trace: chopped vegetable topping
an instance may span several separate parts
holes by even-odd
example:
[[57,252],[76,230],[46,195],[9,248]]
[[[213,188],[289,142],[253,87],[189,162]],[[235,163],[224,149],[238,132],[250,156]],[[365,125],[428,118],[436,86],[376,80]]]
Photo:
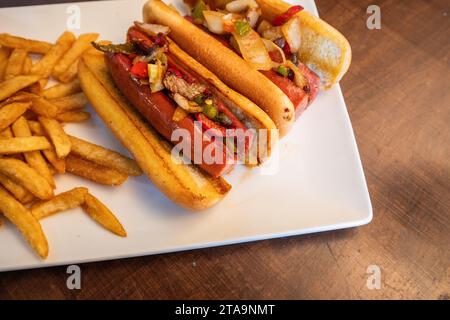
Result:
[[103,45],[95,42],[91,42],[92,45],[98,50],[108,53],[116,53],[131,54],[136,52],[136,48],[135,47],[132,43],[118,44],[113,44]]
[[139,61],[131,67],[130,71],[133,75],[139,79],[147,78],[148,76],[148,70],[147,63],[140,61]]
[[218,110],[217,107],[211,102],[209,105],[206,101],[210,100],[209,99],[205,101],[205,104],[203,108],[203,112],[209,119],[214,120],[215,120],[218,114]]
[[288,77],[289,73],[289,69],[285,66],[284,65],[280,65],[277,69],[277,72],[283,76],[286,77]]
[[244,36],[250,32],[251,28],[250,24],[246,21],[239,20],[234,23],[235,25],[236,31],[240,36]]
[[191,14],[194,21],[194,23],[200,24],[202,23],[204,18],[203,13],[204,10],[208,10],[208,8],[204,1],[203,0],[199,0],[194,6],[192,9]]
[[199,105],[202,105],[203,103],[203,99],[204,99],[203,95],[199,94],[201,95],[196,95],[198,96],[194,97],[193,101]]
[[298,5],[290,7],[285,13],[279,15],[274,18],[272,24],[275,26],[280,26],[287,22],[289,19],[297,13],[303,10],[303,7],[299,5]]

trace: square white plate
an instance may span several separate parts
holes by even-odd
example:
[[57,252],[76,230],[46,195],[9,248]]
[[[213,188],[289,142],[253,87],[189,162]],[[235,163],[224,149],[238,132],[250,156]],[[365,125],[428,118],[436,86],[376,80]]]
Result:
[[[229,195],[217,206],[205,212],[193,213],[187,212],[172,203],[144,177],[131,178],[120,187],[105,187],[67,174],[57,178],[58,193],[76,186],[86,186],[115,212],[128,232],[128,238],[120,238],[106,231],[92,221],[78,208],[44,219],[42,225],[50,245],[49,259],[40,260],[24,241],[16,229],[8,222],[0,230],[0,271],[31,268],[138,256],[229,244],[358,226],[370,222],[372,215],[370,200],[355,140],[343,97],[339,85],[328,91],[321,92],[311,107],[304,113],[288,136],[280,142],[279,162],[274,175],[262,174],[261,168],[251,170],[241,166],[226,178],[234,186]],[[119,42],[124,41],[126,30],[134,20],[141,20],[141,8],[145,1],[125,0],[48,5],[0,9],[0,31],[53,42],[66,27],[69,16],[79,8],[81,15],[81,29],[72,31],[78,34],[88,32],[100,32],[101,38]],[[66,126],[70,133],[122,152],[127,153],[93,112],[93,119],[86,123]],[[318,14],[313,0],[297,1],[311,12]],[[179,8],[183,7],[180,0],[176,0]]]

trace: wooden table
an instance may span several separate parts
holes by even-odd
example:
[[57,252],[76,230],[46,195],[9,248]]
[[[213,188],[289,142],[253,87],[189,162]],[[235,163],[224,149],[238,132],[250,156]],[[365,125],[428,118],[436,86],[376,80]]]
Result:
[[[66,286],[66,267],[60,267],[4,273],[0,274],[0,298],[28,298],[77,299],[94,298],[181,299],[186,298],[273,299],[412,298],[450,299],[450,293],[450,9],[448,0],[383,0],[316,0],[321,16],[345,34],[353,47],[353,61],[349,71],[341,83],[358,144],[374,209],[374,220],[368,225],[360,228],[186,252],[82,265],[82,290],[68,290]],[[378,3],[382,12],[381,30],[368,30],[366,26],[367,6]],[[368,277],[367,269],[372,264],[381,268],[381,289],[369,290],[366,285]],[[2,6],[18,2],[4,0]]]

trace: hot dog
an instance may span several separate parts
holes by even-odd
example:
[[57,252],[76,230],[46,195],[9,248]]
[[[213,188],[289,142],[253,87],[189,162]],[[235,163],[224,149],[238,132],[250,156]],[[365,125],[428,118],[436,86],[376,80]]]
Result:
[[[126,44],[108,44],[92,43],[99,52],[86,54],[80,63],[79,72],[80,82],[87,97],[100,116],[132,153],[147,175],[167,196],[182,206],[192,209],[202,209],[210,207],[224,196],[229,188],[221,176],[231,171],[240,159],[244,159],[246,163],[254,165],[263,161],[270,153],[270,148],[276,141],[276,134],[265,135],[261,139],[257,132],[261,129],[276,131],[276,127],[270,117],[251,101],[227,87],[211,72],[183,51],[171,40],[166,36],[169,31],[168,27],[137,23],[128,30]],[[182,142],[187,143],[188,149],[182,149],[182,155],[199,168],[194,170],[191,164],[175,164],[171,155],[173,145],[177,146],[181,139],[174,133],[180,130],[184,131]],[[133,126],[141,132],[146,142],[139,142],[138,134],[130,135],[129,131],[134,131]],[[250,151],[257,149],[256,163],[250,163]],[[102,100],[97,97],[97,91],[108,91],[109,98],[102,92]],[[147,145],[149,154],[159,154],[152,158],[144,152]],[[119,130],[123,121],[127,126],[126,130]],[[172,147],[167,146],[167,142],[172,143]],[[168,182],[176,187],[168,187]],[[208,156],[213,155],[213,162]],[[200,139],[195,141],[197,135]]]
[[[213,68],[223,81],[254,101],[270,115],[279,129],[281,137],[288,132],[294,120],[293,113],[297,117],[313,102],[317,95],[320,87],[328,88],[341,79],[347,70],[351,60],[351,50],[347,40],[336,30],[322,20],[313,16],[298,6],[291,6],[279,0],[185,0],[191,10],[191,17],[185,18],[159,0],[149,0],[143,8],[144,21],[165,24],[172,29],[171,37],[187,52],[203,62],[208,68]],[[255,82],[262,90],[255,89]],[[201,45],[192,45],[193,41]],[[278,89],[274,89],[269,84],[273,85]]]

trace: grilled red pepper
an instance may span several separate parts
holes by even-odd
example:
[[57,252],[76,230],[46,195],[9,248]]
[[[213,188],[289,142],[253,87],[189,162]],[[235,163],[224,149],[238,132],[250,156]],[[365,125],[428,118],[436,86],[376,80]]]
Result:
[[297,5],[289,8],[286,12],[279,15],[274,18],[272,24],[275,26],[280,26],[284,24],[285,23],[297,13],[303,10],[303,7],[299,5]]
[[132,75],[139,79],[144,79],[148,77],[148,68],[147,63],[140,61],[139,61],[131,67],[130,71]]

